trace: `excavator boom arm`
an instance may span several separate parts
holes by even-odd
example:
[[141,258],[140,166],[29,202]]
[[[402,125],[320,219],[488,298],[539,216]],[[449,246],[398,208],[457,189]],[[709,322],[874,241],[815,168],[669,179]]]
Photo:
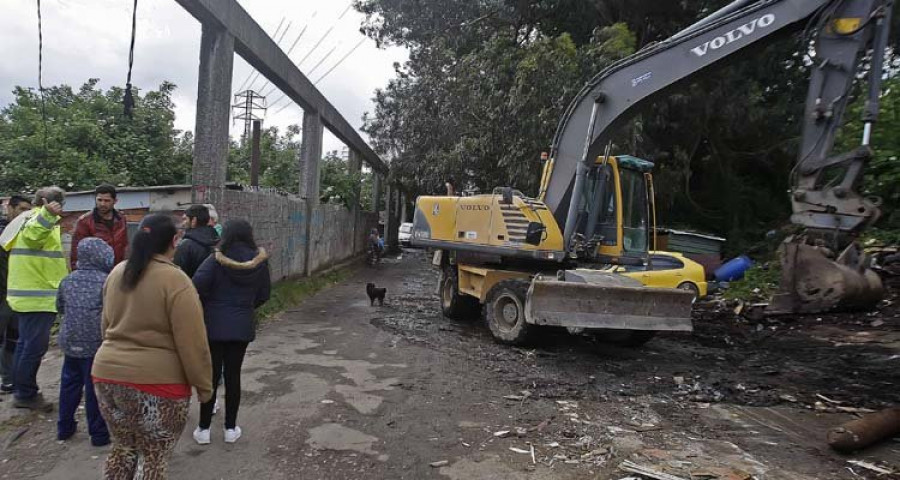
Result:
[[[873,31],[870,27],[878,14],[890,15],[891,0],[738,0],[663,42],[648,47],[600,72],[580,91],[563,116],[554,138],[551,154],[550,174],[541,195],[563,229],[567,247],[573,238],[580,202],[571,200],[580,198],[586,175],[595,158],[601,154],[614,131],[634,115],[640,106],[647,104],[684,82],[692,80],[709,68],[735,58],[735,54],[750,47],[772,42],[781,33],[789,33],[813,24],[816,19],[841,19],[820,29],[815,58],[819,65],[814,69],[804,128],[804,139],[799,162],[800,177],[806,177],[803,198],[794,197],[794,221],[809,227],[824,221],[818,211],[811,212],[800,204],[807,200],[824,204],[820,209],[830,212],[855,210],[856,220],[849,221],[829,219],[828,225],[853,229],[877,216],[877,209],[860,198],[846,201],[851,186],[859,182],[856,178],[846,179],[839,194],[812,192],[821,171],[830,164],[854,164],[852,159],[838,158],[830,162],[826,159],[834,138],[860,58],[864,54]],[[883,24],[878,34],[886,36],[887,21]]]

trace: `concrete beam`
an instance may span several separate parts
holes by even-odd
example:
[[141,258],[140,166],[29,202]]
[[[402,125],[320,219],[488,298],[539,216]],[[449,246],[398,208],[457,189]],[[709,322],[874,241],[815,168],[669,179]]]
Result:
[[212,24],[203,24],[200,54],[198,94],[192,172],[192,186],[198,187],[224,188],[226,180],[229,145],[229,129],[231,121],[231,95],[235,38],[224,30]]
[[322,120],[316,112],[304,111],[300,161],[300,181],[299,196],[307,200],[308,204],[315,205],[319,203],[320,189],[320,166],[322,157],[323,137],[324,132]]
[[[367,163],[376,171],[387,173],[389,168],[362,138],[359,134],[312,83],[294,64],[291,60],[241,6],[234,0],[175,0],[185,9],[205,25],[217,26],[233,35],[235,51],[274,85],[305,110],[318,113],[325,126],[337,137],[352,149],[360,153]],[[229,87],[228,94],[232,93]]]

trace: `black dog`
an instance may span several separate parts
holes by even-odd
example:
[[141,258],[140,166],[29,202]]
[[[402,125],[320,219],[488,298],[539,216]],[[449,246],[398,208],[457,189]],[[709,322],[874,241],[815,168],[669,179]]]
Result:
[[375,283],[367,283],[366,290],[367,294],[370,299],[370,305],[374,307],[375,300],[378,300],[380,306],[383,306],[386,292],[386,288],[376,288]]

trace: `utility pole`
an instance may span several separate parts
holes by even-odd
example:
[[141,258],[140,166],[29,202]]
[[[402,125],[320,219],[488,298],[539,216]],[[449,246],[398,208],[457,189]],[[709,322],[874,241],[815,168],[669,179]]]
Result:
[[251,187],[259,187],[259,173],[261,150],[260,152],[261,129],[261,120],[253,120],[252,125],[252,135],[251,158],[250,183]]

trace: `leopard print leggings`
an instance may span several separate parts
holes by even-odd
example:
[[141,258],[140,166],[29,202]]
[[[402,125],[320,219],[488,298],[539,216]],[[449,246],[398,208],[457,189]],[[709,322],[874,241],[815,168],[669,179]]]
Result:
[[103,479],[108,480],[163,480],[167,478],[168,460],[185,426],[189,409],[190,399],[172,399],[155,396],[127,386],[105,383],[94,383],[101,412],[108,425],[114,443],[106,462]]

